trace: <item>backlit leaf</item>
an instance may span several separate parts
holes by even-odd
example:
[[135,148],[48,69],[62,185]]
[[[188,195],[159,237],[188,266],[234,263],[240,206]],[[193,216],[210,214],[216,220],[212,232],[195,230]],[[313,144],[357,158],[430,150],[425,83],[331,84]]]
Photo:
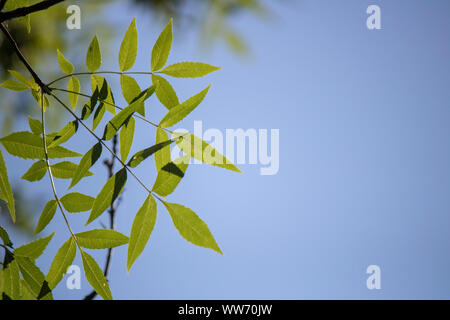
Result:
[[198,106],[202,101],[205,97],[211,85],[210,85],[199,93],[188,99],[182,103],[176,106],[172,107],[162,120],[161,119],[160,125],[163,127],[170,127],[176,124],[182,120]]
[[92,210],[86,225],[90,223],[100,216],[116,199],[122,191],[126,183],[127,179],[127,173],[126,168],[122,168],[106,182],[102,189],[97,196],[94,202]]
[[30,129],[33,133],[38,135],[42,134],[42,125],[41,121],[38,120],[30,117],[28,117],[28,121]]
[[14,255],[19,256],[24,256],[30,258],[34,260],[41,256],[48,244],[51,240],[54,234],[53,232],[51,235],[31,242],[27,244],[23,245],[19,247],[14,250]]
[[87,52],[86,59],[86,65],[90,72],[94,72],[100,67],[101,63],[102,62],[100,49],[99,44],[97,37],[98,36],[94,36],[93,40],[91,42]]
[[[139,85],[135,79],[131,77],[124,74],[122,74],[120,78],[122,93],[124,97],[128,104],[132,104],[135,100],[139,99],[141,94],[141,90]],[[141,114],[143,116],[145,116],[145,105],[143,101],[139,107],[137,107],[137,112]]]
[[72,64],[68,61],[60,51],[61,50],[57,49],[57,53],[59,65],[62,72],[66,74],[72,74],[74,70],[74,68]]
[[66,124],[56,135],[52,141],[48,146],[48,148],[51,148],[59,145],[67,141],[77,132],[78,128],[78,121],[76,120]]
[[94,258],[84,251],[81,251],[81,254],[83,263],[83,267],[85,272],[86,278],[93,288],[103,299],[108,300],[113,300],[112,295],[108,284],[105,277],[104,278],[103,272],[94,259]]
[[76,252],[76,244],[72,236],[59,248],[53,260],[46,278],[51,289],[54,289],[57,285],[62,279],[68,268],[72,263],[75,258]]
[[[128,164],[129,166],[133,168],[137,167],[140,163],[163,148],[165,148],[175,141],[176,140],[167,140],[162,142],[161,142],[154,145],[148,148],[142,150],[133,155]],[[170,150],[168,147],[169,151],[170,153]]]
[[46,161],[42,160],[38,160],[40,161],[35,162],[21,178],[30,182],[38,181],[42,179],[45,175],[47,171],[47,165]]
[[120,132],[120,153],[122,162],[126,162],[132,145],[134,135],[135,127],[135,121],[133,117],[129,117],[128,119],[123,126]]
[[96,229],[76,234],[77,241],[80,246],[89,249],[102,249],[115,247],[127,244],[129,240],[127,236],[126,236],[121,233],[114,230],[104,229]]
[[95,74],[94,73],[91,77],[91,88],[93,93],[97,89],[99,93],[98,98],[99,101],[104,103],[107,110],[113,114],[116,114],[116,108],[114,107],[115,103],[113,94],[112,93],[111,89],[107,82],[105,78],[99,75]]
[[152,81],[155,86],[155,93],[159,100],[166,108],[170,110],[171,108],[180,104],[179,100],[175,91],[169,82],[164,78],[154,74],[152,74]]
[[1,150],[0,153],[0,189],[2,193],[2,199],[3,197],[6,201],[11,217],[14,223],[16,219],[15,214],[15,203],[13,194],[11,186],[9,180],[6,166]]
[[21,256],[16,256],[16,258],[19,268],[27,287],[38,300],[52,300],[53,298],[50,288],[46,280],[44,275],[41,271],[30,258]]
[[[44,151],[43,142],[41,137],[30,132],[23,131],[13,133],[5,137],[0,139],[0,141],[8,152],[12,155],[26,159],[43,159],[45,156]],[[56,158],[77,157],[81,156],[80,154],[69,150],[60,146],[56,146],[48,149],[48,154],[49,158]]]
[[69,188],[71,188],[77,184],[83,177],[85,177],[90,168],[93,166],[100,157],[102,152],[102,144],[99,142],[90,149],[82,158],[74,174]]
[[24,91],[28,89],[29,89],[29,87],[22,83],[14,80],[7,80],[0,84],[0,86],[10,90],[17,91]]
[[131,267],[136,260],[143,251],[148,241],[156,223],[157,209],[156,203],[153,197],[150,195],[139,210],[135,217],[131,230],[128,248],[127,265],[127,270],[129,271]]
[[170,215],[175,226],[183,238],[192,243],[199,246],[211,249],[221,254],[222,252],[217,244],[208,227],[192,210],[181,205],[173,203],[163,202]]
[[159,36],[152,50],[151,59],[151,71],[156,71],[164,67],[167,61],[170,51],[172,43],[172,18],[168,24]]
[[114,136],[122,126],[127,120],[130,116],[131,117],[140,105],[140,104],[144,99],[144,97],[142,97],[138,100],[137,100],[122,110],[114,117],[109,121],[105,128],[104,134],[103,136],[103,140],[109,140],[113,138]]
[[0,238],[5,246],[11,246],[13,245],[6,230],[2,227],[0,225]]
[[[52,173],[55,178],[62,179],[71,179],[75,176],[74,175],[78,168],[78,165],[74,163],[68,161],[64,161],[51,165]],[[84,177],[91,176],[94,174],[89,171],[87,171],[84,176]]]
[[169,140],[169,136],[168,135],[163,129],[159,128],[157,128],[155,145],[163,145],[163,148],[160,148],[161,150],[156,151],[155,155],[155,159],[156,171],[160,171],[162,167],[171,161],[170,147],[165,147],[167,142],[173,140]]
[[89,211],[92,207],[95,199],[92,197],[79,193],[69,193],[62,197],[60,200],[64,207],[68,212],[75,213],[87,211]]
[[20,279],[19,268],[16,260],[12,252],[5,250],[5,254],[3,268],[2,272],[0,273],[3,277],[3,293],[10,299],[16,300],[20,299],[21,295],[20,284]]
[[136,19],[133,20],[127,30],[123,40],[120,47],[119,56],[119,65],[120,71],[124,71],[128,70],[132,68],[135,62],[137,54],[138,38],[137,30],[136,25]]
[[55,200],[50,200],[45,206],[42,212],[35,230],[34,233],[37,234],[39,233],[50,223],[54,216],[56,212],[57,206],[57,201]]
[[206,164],[216,166],[241,173],[241,171],[228,159],[209,144],[196,136],[191,134],[179,133],[174,132],[174,137],[184,136],[177,140],[177,144],[181,151],[190,156]]
[[67,89],[69,91],[74,91],[72,92],[68,92],[68,95],[69,101],[71,105],[74,110],[76,109],[77,103],[79,96],[80,95],[75,93],[80,93],[80,82],[77,77],[73,76],[69,78]]
[[186,170],[189,164],[190,156],[185,156],[175,159],[174,161],[170,162],[162,167],[158,174],[152,189],[152,191],[164,197],[172,193],[178,185],[181,180],[184,176]]
[[212,72],[219,70],[220,68],[205,63],[191,62],[179,62],[181,63],[176,63],[169,66],[158,72],[160,72],[170,76],[180,78],[191,78],[202,77]]

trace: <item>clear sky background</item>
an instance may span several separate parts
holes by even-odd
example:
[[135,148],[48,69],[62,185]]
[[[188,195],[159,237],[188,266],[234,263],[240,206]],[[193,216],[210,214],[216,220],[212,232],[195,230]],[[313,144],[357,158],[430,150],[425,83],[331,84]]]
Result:
[[[213,86],[202,104],[179,127],[192,129],[194,120],[203,120],[204,128],[280,129],[280,171],[274,176],[259,176],[259,165],[243,165],[241,174],[203,165],[193,165],[169,201],[182,204],[192,209],[207,223],[225,255],[189,244],[179,236],[164,208],[159,207],[157,223],[148,246],[127,275],[126,268],[126,247],[115,249],[110,278],[111,289],[116,299],[404,299],[450,298],[450,237],[448,231],[450,223],[450,87],[450,2],[446,0],[419,1],[351,0],[304,0],[298,1],[268,2],[275,16],[269,22],[242,15],[233,21],[254,53],[246,60],[238,59],[221,45],[205,55],[195,33],[174,29],[174,44],[169,62],[188,60],[207,62],[223,68],[205,79],[172,81],[183,101],[212,82]],[[103,13],[123,25],[103,69],[117,69],[117,54],[121,39],[132,18],[136,15],[139,34],[139,55],[134,70],[149,70],[151,46],[164,25],[120,3]],[[117,217],[117,230],[129,235],[133,217],[147,196],[138,184],[130,178]],[[58,248],[69,236],[58,213],[54,222],[58,230],[46,254],[37,261],[45,272]],[[99,178],[82,180],[76,190],[95,196],[104,183],[105,169],[98,165]],[[382,12],[382,30],[369,31],[366,27],[366,8],[371,4],[380,5]],[[154,129],[139,123],[133,152],[154,143]],[[67,291],[64,280],[55,291],[58,298],[78,299],[91,290],[84,278],[81,290]],[[381,290],[368,290],[366,268],[373,263],[381,268]],[[148,160],[137,172],[151,186],[155,178],[154,160]],[[164,108],[154,99],[147,106],[147,114],[158,121],[164,114]],[[86,135],[76,141],[74,150],[86,152],[95,141]],[[82,227],[89,213],[69,216],[76,229]],[[83,59],[88,43],[82,43],[79,56],[70,56],[71,60]],[[95,256],[102,265],[105,253],[96,251]],[[28,166],[18,162],[17,167],[22,170]],[[151,84],[149,78],[142,77],[143,83]],[[50,200],[50,193],[43,192],[43,197]],[[109,222],[105,214],[99,221]],[[79,254],[74,262],[81,266]],[[24,183],[23,188],[38,188]],[[84,13],[84,19],[96,18]],[[119,90],[117,78],[112,83]]]

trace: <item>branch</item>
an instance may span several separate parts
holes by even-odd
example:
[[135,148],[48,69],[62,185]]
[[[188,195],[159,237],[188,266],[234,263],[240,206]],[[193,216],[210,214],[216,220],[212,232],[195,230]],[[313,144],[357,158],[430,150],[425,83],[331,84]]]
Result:
[[[23,17],[32,13],[44,10],[49,8],[59,3],[65,1],[63,0],[45,0],[43,1],[30,6],[18,8],[14,10],[2,13],[0,13],[0,23],[14,18]],[[3,1],[1,2],[5,2],[7,1]]]
[[16,42],[9,32],[7,28],[1,23],[0,24],[0,29],[9,41],[13,48],[20,61],[23,63],[32,76],[35,82],[37,83],[44,93],[49,94],[50,94],[50,89],[46,86],[33,69],[21,52]]
[[[118,199],[111,204],[109,209],[110,221],[110,229],[114,231],[115,225],[115,215],[118,205]],[[109,248],[107,253],[105,266],[104,273],[105,279],[108,276],[110,268],[112,255],[113,253],[113,247]],[[115,158],[113,155],[110,161],[106,160],[105,159],[104,164],[108,170],[108,178],[111,178],[114,174],[114,170]],[[84,300],[93,300],[97,295],[97,293],[94,289],[91,293],[85,296]],[[115,154],[117,151],[117,145],[118,141],[117,139],[117,135],[115,135],[112,142],[112,149]]]
[[3,9],[5,5],[7,0],[0,0],[0,11],[3,10]]

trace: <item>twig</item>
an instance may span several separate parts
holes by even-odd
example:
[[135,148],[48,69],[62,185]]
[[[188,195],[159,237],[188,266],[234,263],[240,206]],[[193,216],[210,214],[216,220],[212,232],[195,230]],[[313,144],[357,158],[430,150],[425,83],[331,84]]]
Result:
[[49,8],[59,3],[65,1],[63,0],[45,0],[30,6],[18,8],[17,9],[2,13],[0,13],[0,23],[14,18],[23,17],[32,13],[44,10]]
[[[118,200],[112,202],[109,209],[110,223],[110,229],[113,230],[115,229],[115,215],[118,205]],[[108,249],[104,271],[104,275],[107,280],[107,278],[109,273],[113,251],[112,247]],[[116,157],[112,156],[111,160],[105,160],[104,163],[108,170],[108,178],[111,178],[114,174],[114,170],[115,158]],[[97,296],[97,292],[93,289],[92,292],[85,296],[84,300],[93,300]],[[112,143],[112,149],[115,154],[117,151],[117,135],[114,135]]]

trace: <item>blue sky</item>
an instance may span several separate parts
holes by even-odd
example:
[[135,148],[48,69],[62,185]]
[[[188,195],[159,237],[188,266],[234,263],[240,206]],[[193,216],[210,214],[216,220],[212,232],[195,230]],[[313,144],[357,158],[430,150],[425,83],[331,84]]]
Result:
[[[268,4],[275,14],[273,19],[265,22],[249,16],[239,16],[232,22],[247,41],[253,53],[248,60],[240,60],[220,45],[207,54],[201,52],[195,33],[175,31],[170,62],[188,60],[201,61],[221,66],[222,70],[202,79],[172,81],[183,101],[212,82],[213,86],[202,104],[179,126],[192,130],[193,120],[202,120],[204,128],[280,129],[280,170],[276,176],[259,176],[259,166],[242,165],[243,175],[204,165],[192,165],[175,193],[167,199],[191,208],[208,224],[225,256],[191,245],[179,236],[164,208],[159,207],[157,223],[148,246],[127,275],[126,268],[126,247],[118,248],[114,253],[110,284],[115,299],[415,299],[450,298],[449,256],[450,162],[449,144],[450,130],[449,2],[445,0],[422,1],[305,0]],[[116,49],[130,21],[136,15],[140,40],[138,60],[134,70],[148,70],[151,48],[162,26],[138,11],[127,8],[120,4],[105,12],[123,26],[115,44]],[[118,230],[129,235],[133,217],[147,196],[138,184],[130,179],[117,215]],[[54,223],[58,230],[45,256],[38,261],[45,271],[58,248],[68,236],[58,215]],[[380,5],[382,14],[382,29],[370,31],[366,27],[366,8],[372,4]],[[372,263],[381,267],[381,290],[367,290],[365,269]],[[154,143],[154,129],[139,123],[135,151]],[[78,299],[91,289],[84,279],[81,290],[67,291],[63,281],[55,291],[58,298]],[[76,189],[96,196],[102,185],[102,179],[84,180]],[[152,159],[136,171],[150,186],[155,178],[154,165]],[[155,100],[146,105],[149,118],[160,120],[165,110]],[[69,216],[75,228],[82,228],[87,218],[87,213]],[[87,150],[87,135],[75,142],[74,150]],[[105,60],[106,69],[117,68],[117,57]],[[103,264],[104,252],[96,252],[95,257]],[[141,82],[150,84],[150,80],[144,76]],[[99,166],[96,171],[105,175],[103,168]],[[86,43],[79,46],[85,53]],[[78,255],[75,264],[82,264]],[[106,214],[101,220],[107,224]]]

